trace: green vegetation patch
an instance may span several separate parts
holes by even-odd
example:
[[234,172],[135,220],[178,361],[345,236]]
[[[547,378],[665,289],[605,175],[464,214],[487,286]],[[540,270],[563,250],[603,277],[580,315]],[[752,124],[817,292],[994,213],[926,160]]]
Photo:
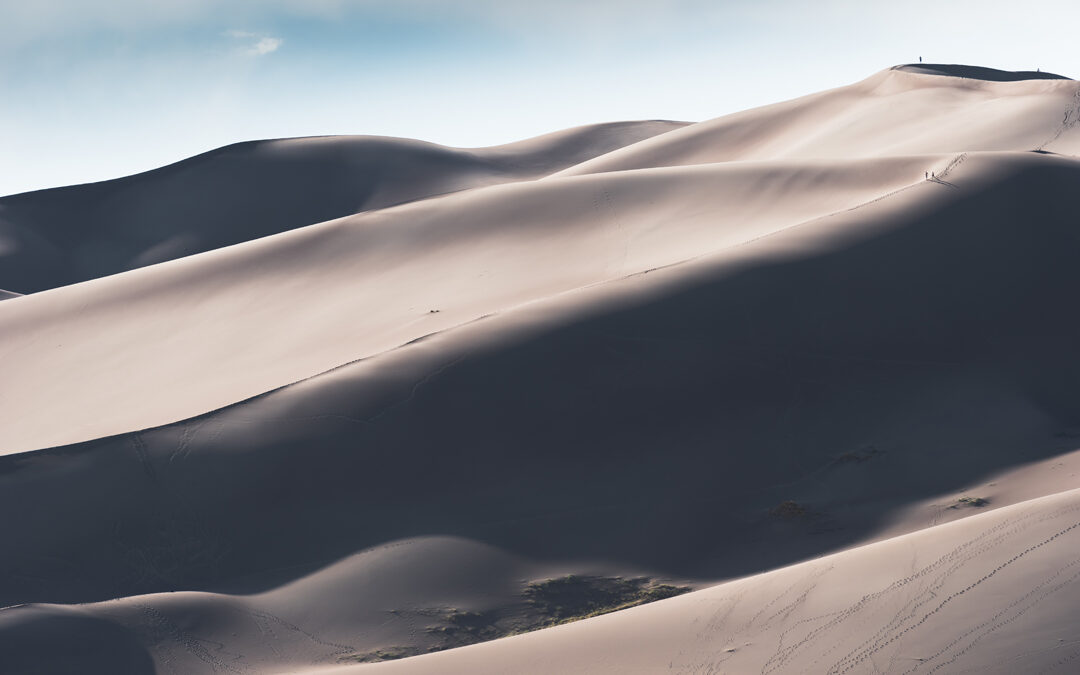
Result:
[[429,651],[413,647],[408,647],[396,646],[348,656],[341,658],[342,661],[364,663],[371,663],[404,658],[421,654]]
[[569,576],[529,583],[523,593],[531,608],[531,614],[540,627],[570,622],[682,594],[690,588],[656,583],[647,578],[626,579],[619,577]]
[[808,512],[805,506],[791,500],[786,500],[769,510],[771,516],[783,519],[794,519],[806,516]]
[[498,638],[510,634],[508,630],[499,625],[498,617],[492,612],[469,612],[456,609],[450,609],[443,615],[443,624],[427,628],[427,633],[440,637],[442,643],[438,649],[443,649],[471,644]]
[[965,507],[975,507],[977,508],[987,506],[990,501],[979,497],[964,496],[957,499],[956,503],[948,508],[955,509]]
[[464,611],[457,608],[434,608],[415,610],[409,613],[420,620],[426,619],[431,623],[424,629],[429,641],[426,647],[404,646],[388,647],[342,657],[342,662],[367,663],[391,660],[463,646],[591,617],[679,595],[691,591],[689,587],[659,583],[647,577],[633,578],[569,575],[562,577],[528,582],[522,590],[520,601],[515,607],[497,611]]

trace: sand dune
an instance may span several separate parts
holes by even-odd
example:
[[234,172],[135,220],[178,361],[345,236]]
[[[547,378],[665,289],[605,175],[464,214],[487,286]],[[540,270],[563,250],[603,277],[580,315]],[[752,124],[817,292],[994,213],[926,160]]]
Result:
[[621,146],[683,126],[678,122],[649,121],[594,125],[560,132],[504,146],[478,149],[456,149],[405,139],[370,137],[333,137],[288,139],[242,143],[215,150],[154,171],[113,181],[21,194],[0,199],[0,286],[28,293],[91,279],[219,248],[335,218],[477,186],[537,178]]
[[[0,432],[0,445],[6,453],[58,445],[164,424],[203,413],[438,332],[538,299],[675,263],[865,202],[883,194],[922,182],[923,166],[945,167],[951,157],[933,156],[843,163],[802,162],[685,167],[496,186],[359,215],[40,294],[33,303],[4,303],[0,317],[10,329],[0,339],[4,373],[0,397],[13,419]],[[138,377],[116,378],[118,370],[139,373]],[[67,423],[53,424],[59,414]]]
[[659,672],[806,673],[894,672],[899,673],[964,672],[995,673],[1072,672],[1080,657],[1074,631],[1075,609],[1080,599],[1080,563],[1073,553],[1080,544],[1080,491],[1075,490],[973,518],[683,596],[570,625],[448,652],[371,666],[310,671],[340,673],[654,673]]
[[[1069,309],[1080,283],[1075,228],[1077,82],[1055,79],[973,80],[981,71],[937,66],[935,73],[891,69],[846,88],[625,142],[581,148],[594,131],[572,131],[486,152],[531,175],[426,197],[0,303],[0,509],[21,515],[0,522],[0,637],[0,661],[45,672],[792,672],[1069,672],[1080,652],[1074,642],[1080,410],[1072,385],[1080,374],[1080,317]],[[674,588],[679,597],[484,644],[455,648],[639,600],[639,590]]]
[[1009,82],[918,74],[915,66],[883,71],[856,84],[700,123],[617,150],[566,169],[558,175],[607,172],[639,168],[768,159],[880,157],[919,154],[1040,149],[1073,154],[1080,152],[1080,101],[1077,82],[1063,78]]
[[957,77],[996,82],[1013,82],[1029,80],[1052,79],[1064,80],[1071,79],[1057,74],[1040,71],[1004,71],[992,68],[955,64],[939,64],[920,63],[893,67],[893,70],[923,74],[936,75],[950,77]]

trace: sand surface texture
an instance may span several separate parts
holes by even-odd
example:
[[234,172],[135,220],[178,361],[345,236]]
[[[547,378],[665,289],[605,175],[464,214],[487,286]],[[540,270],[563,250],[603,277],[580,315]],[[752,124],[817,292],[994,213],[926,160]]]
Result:
[[584,127],[495,148],[462,150],[391,138],[321,138],[242,143],[127,179],[0,198],[0,509],[0,672],[20,673],[834,673],[1073,672],[1079,667],[1080,527],[1080,315],[1073,309],[1080,286],[1080,84],[1057,76],[921,63],[889,69],[849,86],[700,123],[634,122]]

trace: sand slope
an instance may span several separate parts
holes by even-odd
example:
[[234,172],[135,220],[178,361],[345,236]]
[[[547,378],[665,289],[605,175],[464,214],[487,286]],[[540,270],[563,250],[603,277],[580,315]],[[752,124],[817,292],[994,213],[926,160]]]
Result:
[[[0,404],[13,415],[0,432],[0,449],[11,452],[63,444],[154,426],[197,415],[431,334],[538,299],[681,261],[843,209],[922,181],[923,166],[944,166],[953,158],[937,156],[842,163],[803,162],[686,167],[494,186],[355,216],[40,294],[31,301],[0,305],[0,321],[10,328],[0,338]],[[117,378],[118,369],[139,376]]]
[[[409,673],[552,673],[755,672],[782,673],[1070,672],[1080,653],[1072,628],[1080,584],[1080,564],[1071,553],[1080,541],[1080,491],[1072,490],[678,597],[555,628],[405,660],[358,666],[347,665],[356,655],[435,625],[447,614],[483,611],[520,576],[546,571],[476,543],[449,539],[402,541],[355,556],[313,576],[265,593],[240,597],[184,592],[137,597],[71,608],[55,605],[28,606],[0,612],[0,629],[23,639],[0,648],[6,663],[65,666],[75,654],[94,665],[135,663],[121,672],[147,672],[151,660],[159,673],[210,672]],[[96,652],[87,659],[82,642],[92,635]],[[69,645],[59,650],[44,649],[46,638]],[[477,579],[488,579],[488,593],[476,593]]]
[[[318,225],[43,294],[34,301],[0,304],[0,319],[8,329],[0,338],[0,403],[15,421],[0,430],[0,449],[11,452],[62,444],[167,423],[206,412],[449,327],[543,297],[676,262],[879,198],[921,180],[924,171],[943,171],[962,154],[908,155],[982,149],[1032,150],[1054,136],[1063,147],[1075,136],[1077,83],[1065,80],[986,82],[889,70],[848,88],[679,129],[604,155],[604,168],[585,160],[576,171],[608,173],[476,189]],[[728,139],[748,139],[746,126],[775,146],[811,139],[831,149],[827,159],[785,159],[756,164],[730,161],[697,168],[681,165],[732,159]],[[527,145],[525,154],[554,152],[568,161],[579,158],[557,137]],[[940,130],[924,117],[947,109],[950,127]],[[838,156],[862,155],[860,147],[873,141],[875,157],[841,160]],[[906,123],[930,131],[918,144]],[[661,166],[643,174],[613,170]],[[685,157],[680,147],[713,155]],[[120,366],[138,378],[114,378]],[[392,303],[377,290],[393,289]],[[908,140],[899,148],[888,134]],[[58,415],[67,421],[62,427],[50,422]],[[806,148],[798,156],[823,154]]]
[[[886,527],[906,531],[978,510],[949,509],[966,485],[995,506],[1009,502],[1009,481],[987,488],[993,473],[1074,449],[1078,410],[1061,376],[1077,369],[1071,346],[1079,327],[1065,314],[1050,341],[1037,319],[1063,304],[1077,282],[1063,218],[1077,167],[1069,160],[1033,155],[970,158],[962,166],[987,182],[953,190],[935,183],[741,247],[739,251],[640,275],[496,316],[186,423],[59,450],[8,456],[0,495],[28,514],[0,531],[15,553],[4,560],[4,601],[86,601],[177,589],[270,594],[241,600],[198,594],[132,599],[134,609],[92,615],[128,626],[158,664],[177,662],[177,672],[199,672],[199,645],[218,644],[243,667],[269,672],[303,663],[325,663],[380,648],[418,646],[449,608],[499,609],[515,602],[513,584],[566,572],[640,573],[678,581],[744,574],[862,541]],[[458,568],[466,581],[420,597],[407,589],[448,572],[449,554],[418,554],[419,566],[348,562],[346,575],[319,567],[385,543],[422,534],[447,534],[492,544],[523,562],[503,563],[499,574],[482,562],[489,554],[468,554]],[[312,603],[312,591],[285,592],[291,579],[314,573],[307,585],[337,590],[336,601]],[[359,577],[390,589],[373,612],[351,580]],[[1018,226],[1005,208],[1022,194],[1039,229]],[[787,498],[799,502],[809,515],[791,520],[770,516],[769,509]],[[251,612],[274,625],[295,626],[264,636]],[[938,503],[903,517],[901,509],[922,500]],[[299,646],[274,656],[284,633]],[[905,278],[895,272],[917,264],[921,274]],[[1040,358],[1016,362],[1012,355],[1039,351]],[[100,495],[100,484],[124,487]]]
[[1075,609],[1080,600],[1080,563],[1073,553],[1080,544],[1080,491],[1075,490],[973,518],[683,596],[570,625],[443,653],[365,667],[309,671],[341,673],[651,673],[662,672],[703,673],[960,673],[1073,672],[1080,657],[1080,646],[1075,639]]
[[852,85],[696,124],[607,154],[566,169],[560,175],[607,172],[638,168],[767,159],[878,157],[934,153],[1039,149],[1074,154],[1080,153],[1080,100],[1077,82],[1065,79],[1045,79],[1004,82],[948,76],[919,74],[908,69],[889,69]]
[[[643,167],[577,173],[476,188],[377,210],[0,303],[0,509],[20,516],[0,520],[0,607],[0,641],[0,663],[29,664],[43,672],[658,672],[1068,672],[1074,659],[1080,410],[1073,385],[1080,373],[1080,316],[1069,310],[1079,286],[1075,201],[1080,159],[1010,144],[1049,136],[1072,142],[1069,80],[969,83],[969,79],[892,70],[847,89],[845,104],[886,142],[889,129],[867,81],[894,88],[905,104],[945,105],[983,132],[970,149],[930,128],[942,146],[919,154],[865,153],[872,136],[812,114],[814,97],[796,102],[807,114],[787,118],[766,107],[727,119],[784,144],[795,126],[835,150],[818,156],[751,156],[702,164],[655,148],[699,126],[702,152],[731,141],[698,124],[608,154],[612,161],[642,153]],[[353,665],[357,660],[401,656],[504,633],[530,611],[528,584],[567,574],[669,583],[703,589],[651,605],[518,637],[381,664]],[[913,109],[897,104],[895,124],[906,124]]]
[[142,267],[347,215],[473,187],[540,177],[613,149],[684,125],[676,122],[648,121],[604,124],[572,129],[504,146],[478,149],[456,149],[405,139],[370,137],[320,137],[251,142],[227,146],[148,173],[106,182],[20,194],[0,199],[0,287],[29,293]]

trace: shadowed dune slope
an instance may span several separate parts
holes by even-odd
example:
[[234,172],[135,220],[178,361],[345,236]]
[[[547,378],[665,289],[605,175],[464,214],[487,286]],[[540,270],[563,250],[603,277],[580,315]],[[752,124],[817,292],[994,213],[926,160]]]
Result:
[[[759,571],[867,540],[910,504],[974,484],[994,473],[1074,449],[1080,414],[1071,386],[1080,372],[1075,350],[1080,320],[1065,309],[1078,282],[1071,193],[1080,176],[1076,161],[1033,154],[971,156],[938,183],[924,183],[886,199],[703,258],[523,306],[187,422],[70,447],[8,456],[0,464],[2,508],[25,515],[0,523],[0,536],[12,553],[0,561],[0,602],[81,602],[173,590],[269,594],[242,598],[172,594],[126,600],[96,617],[128,627],[158,663],[189,663],[177,672],[210,672],[191,645],[220,644],[235,668],[284,673],[303,662],[329,665],[367,650],[422,647],[450,609],[505,610],[525,581],[561,571],[618,575],[634,570],[667,579],[716,579]],[[482,543],[488,553],[464,553],[460,580],[426,602],[407,589],[433,574],[423,563],[366,564],[363,557],[317,571],[354,553],[420,535],[451,535]],[[902,524],[908,530],[963,513],[945,505]],[[363,577],[396,589],[369,603],[356,580]],[[313,573],[304,583],[332,601],[280,585]],[[897,576],[867,572],[866,583],[888,586]],[[275,655],[282,634],[304,648]],[[452,554],[424,555],[422,546],[413,561],[447,560]]]
[[68,675],[83,673],[90,675],[154,675],[158,672],[148,651],[136,636],[115,623],[97,618],[76,608],[54,607],[21,607],[0,612],[0,671],[13,674]]
[[150,265],[348,215],[472,187],[537,178],[630,143],[683,126],[683,122],[647,121],[592,125],[502,146],[478,149],[456,149],[406,139],[371,137],[321,137],[249,142],[228,146],[149,172],[116,180],[14,195],[0,199],[0,287],[30,293]]
[[1069,78],[1052,73],[1037,71],[1006,71],[990,68],[956,64],[941,64],[917,63],[893,67],[893,70],[922,74],[975,79],[996,82],[1012,82],[1028,80],[1043,80],[1047,79],[1068,80]]
[[1080,154],[1080,83],[1065,79],[1001,82],[936,76],[894,69],[882,71],[863,81],[848,86],[695,124],[659,137],[646,140],[571,167],[557,175],[572,175],[651,167],[751,160],[820,157],[841,158],[977,151],[1027,151],[1041,149],[1074,154]]
[[1075,636],[1075,609],[1080,601],[1080,564],[1073,553],[1080,544],[1080,492],[1074,490],[825,558],[621,612],[518,637],[393,663],[307,671],[330,674],[415,675],[430,673],[655,673],[659,672],[804,673],[1070,673],[1080,662],[1080,649]]
[[0,305],[0,319],[9,329],[0,335],[0,403],[12,416],[0,431],[0,453],[29,450],[135,430],[191,417],[514,306],[701,255],[858,204],[921,181],[924,166],[946,167],[950,157],[900,157],[882,161],[746,163],[614,173],[555,181],[531,181],[467,191],[308,227],[247,243],[51,291]]

